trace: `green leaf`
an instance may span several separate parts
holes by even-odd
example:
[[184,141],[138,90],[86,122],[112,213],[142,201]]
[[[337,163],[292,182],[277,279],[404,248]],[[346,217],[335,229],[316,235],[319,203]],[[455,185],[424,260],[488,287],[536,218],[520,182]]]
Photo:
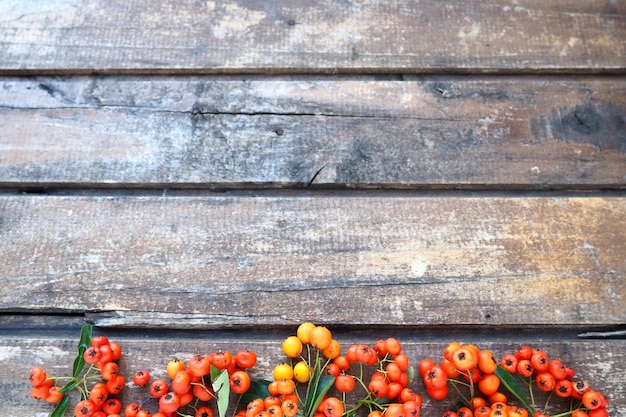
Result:
[[251,384],[247,391],[241,396],[241,402],[245,404],[249,403],[257,398],[265,398],[271,395],[270,394],[268,388],[270,381],[264,380],[256,380],[251,382]]
[[58,391],[63,394],[67,394],[68,393],[78,385],[79,381],[77,380],[73,380],[69,382]]
[[69,405],[69,403],[70,399],[68,395],[64,395],[62,399],[58,402],[56,406],[50,415],[50,417],[63,417],[63,416]]
[[86,324],[81,327],[80,337],[77,348],[78,349],[78,353],[74,361],[72,375],[75,379],[80,374],[83,369],[85,365],[84,354],[87,349],[91,343],[92,329],[92,325]]
[[217,403],[218,413],[219,417],[225,417],[228,408],[229,402],[230,393],[229,376],[227,370],[223,370],[217,378],[216,378],[212,384],[213,389],[217,397]]
[[311,417],[315,412],[319,406],[323,399],[326,394],[333,385],[335,381],[335,377],[332,375],[326,375],[321,377],[320,377],[317,385],[315,391],[311,395],[306,398],[305,409],[305,417]]
[[530,411],[531,408],[526,399],[524,392],[520,386],[515,378],[504,368],[499,364],[495,372],[498,377],[503,385],[521,402],[526,409]]

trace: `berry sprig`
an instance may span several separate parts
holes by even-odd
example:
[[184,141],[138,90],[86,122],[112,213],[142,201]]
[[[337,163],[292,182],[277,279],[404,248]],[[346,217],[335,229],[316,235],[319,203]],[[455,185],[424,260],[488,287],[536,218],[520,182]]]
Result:
[[[252,399],[238,417],[292,417],[297,414],[306,417],[331,417],[354,416],[358,410],[365,409],[370,417],[419,417],[423,398],[408,387],[414,373],[400,343],[394,338],[380,339],[372,346],[361,344],[351,344],[343,355],[341,346],[326,327],[307,322],[299,326],[295,335],[287,337],[282,344],[282,350],[289,360],[276,366],[273,371],[273,381],[267,383],[268,397]],[[351,394],[352,402],[348,401],[347,394]]]
[[[81,330],[81,334],[78,345],[78,352],[73,365],[72,375],[68,377],[59,377],[48,375],[44,368],[40,366],[35,366],[30,370],[29,379],[32,385],[31,396],[36,399],[57,404],[50,417],[60,417],[64,415],[69,406],[70,400],[69,394],[73,391],[79,391],[80,401],[75,405],[74,412],[75,417],[105,417],[118,413],[121,409],[121,401],[115,397],[123,390],[126,380],[117,363],[122,354],[120,345],[103,336],[92,337],[92,326],[84,325]],[[67,381],[63,387],[59,386],[62,381]]]
[[[575,380],[575,370],[564,364],[558,359],[550,359],[545,351],[524,345],[513,353],[504,355],[498,363],[490,350],[480,350],[476,345],[452,342],[444,349],[443,356],[439,364],[428,358],[420,362],[419,371],[429,396],[437,400],[442,400],[447,397],[451,387],[461,396],[461,407],[444,413],[443,417],[532,417],[550,417],[546,414],[551,401],[555,397],[565,400],[570,400],[566,410],[551,415],[551,417],[608,417],[606,409],[609,402],[601,393],[590,388],[589,384],[581,380]],[[514,396],[521,405],[508,404],[508,398],[505,391]],[[542,392],[545,400],[542,407],[538,401]]]

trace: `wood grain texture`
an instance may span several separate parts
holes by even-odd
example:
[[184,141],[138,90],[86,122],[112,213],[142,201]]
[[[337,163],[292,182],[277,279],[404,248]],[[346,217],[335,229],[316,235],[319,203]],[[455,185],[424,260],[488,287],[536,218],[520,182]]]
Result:
[[422,197],[367,194],[337,197],[318,195],[305,196],[123,197],[52,197],[0,196],[1,235],[0,256],[4,263],[0,286],[0,309],[4,312],[107,312],[99,317],[98,325],[159,327],[160,323],[185,327],[221,327],[290,324],[308,320],[338,324],[435,325],[442,323],[512,325],[552,324],[569,325],[613,325],[625,322],[626,262],[622,255],[626,249],[626,201],[623,197],[607,198]]
[[254,78],[250,80],[210,77],[129,77],[3,78],[0,87],[0,186],[67,186],[196,187],[221,188],[324,186],[407,188],[624,188],[626,184],[626,77],[481,77],[425,76],[396,81],[371,78]]
[[[206,354],[221,349],[235,352],[240,349],[255,350],[259,358],[258,364],[250,373],[255,378],[271,378],[273,366],[285,361],[280,348],[283,338],[293,333],[286,332],[266,335],[260,338],[218,337],[211,334],[198,333],[174,337],[114,335],[100,332],[121,344],[125,356],[120,363],[122,372],[128,376],[140,369],[149,369],[154,378],[167,378],[165,370],[168,361],[176,357],[186,361],[196,354]],[[469,335],[461,342],[476,343],[481,347],[492,350],[497,358],[515,350],[522,344],[544,349],[551,357],[558,358],[574,367],[578,376],[590,382],[593,387],[609,395],[611,402],[609,410],[611,416],[625,415],[626,411],[626,398],[618,394],[623,392],[623,374],[626,370],[626,351],[623,340],[593,341],[552,340],[548,342],[530,337],[520,340],[485,340],[479,337]],[[35,365],[43,365],[52,375],[66,375],[71,367],[76,344],[73,339],[22,335],[18,338],[4,333],[0,338],[0,365],[4,371],[0,387],[7,395],[7,399],[0,404],[0,411],[4,417],[34,416],[51,409],[50,405],[27,398],[29,384],[26,377],[30,368]],[[337,338],[346,348],[348,343],[361,342],[371,344],[378,338],[396,336],[402,343],[411,363],[415,365],[423,358],[440,358],[448,340],[431,339],[420,336],[419,331],[411,334],[377,328],[366,337],[347,333],[339,334]],[[452,404],[452,400],[438,402],[428,398],[421,382],[416,381],[410,386],[424,397],[422,416],[439,416]],[[149,399],[145,392],[129,384],[123,392],[122,398],[125,404],[140,400],[149,411],[156,411],[156,401]],[[554,397],[550,404],[563,404]]]
[[0,5],[0,68],[4,73],[45,72],[64,73],[195,72],[199,73],[286,72],[524,72],[545,71],[592,72],[623,71],[626,67],[626,2],[619,0],[552,1],[534,0],[489,2],[470,0],[442,3],[436,0],[388,2],[370,0],[357,2],[328,0],[263,2],[238,0],[197,2],[159,1],[102,1],[55,0],[44,2],[3,1]]

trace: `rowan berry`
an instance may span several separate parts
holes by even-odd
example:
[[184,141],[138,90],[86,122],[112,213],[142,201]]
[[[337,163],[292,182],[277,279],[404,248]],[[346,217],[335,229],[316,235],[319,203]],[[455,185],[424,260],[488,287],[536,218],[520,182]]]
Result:
[[74,411],[75,417],[92,417],[96,410],[96,406],[89,400],[82,400],[76,404]]
[[596,409],[602,406],[603,402],[602,398],[597,391],[590,389],[583,394],[582,398],[582,402],[584,406],[590,410]]
[[125,385],[126,381],[125,377],[121,374],[118,374],[106,383],[106,388],[110,394],[111,394],[115,395],[120,393],[123,389]]
[[382,411],[378,410],[374,410],[369,413],[368,413],[367,417],[383,417],[383,415]]
[[83,357],[86,363],[92,365],[97,363],[101,359],[102,355],[102,354],[99,348],[94,346],[91,346],[84,351]]
[[438,388],[426,387],[427,394],[432,398],[436,400],[442,400],[448,395],[449,391],[448,385],[446,384]]
[[556,395],[562,398],[566,398],[570,397],[573,391],[572,381],[566,379],[562,379],[555,382],[554,391]]
[[48,389],[48,394],[44,401],[46,401],[50,403],[56,403],[60,402],[63,398],[64,394],[60,393],[61,387],[57,386],[53,386]]
[[410,367],[409,363],[409,359],[407,355],[403,353],[400,353],[394,356],[394,362],[399,366],[402,371],[407,371]]
[[[300,361],[293,366],[293,372],[295,380],[300,383],[305,383],[309,381],[312,373],[310,366],[304,361]],[[339,367],[336,364],[337,370]],[[328,364],[331,365],[333,364]]]
[[206,406],[202,406],[197,410],[194,417],[214,417],[214,412],[210,407]]
[[100,347],[104,345],[108,345],[109,343],[109,339],[105,336],[100,335],[96,336],[92,336],[90,343],[91,347]]
[[94,417],[107,417],[107,415],[102,411],[101,410],[94,412],[95,413],[91,416]]
[[174,392],[169,392],[159,398],[159,407],[160,411],[167,413],[172,413],[177,411],[180,406],[180,399],[178,395]]
[[210,356],[210,363],[214,366],[219,370],[223,370],[228,368],[231,364],[233,359],[232,354],[228,351],[223,350],[219,350],[211,355]]
[[257,356],[255,352],[248,350],[239,350],[235,355],[235,362],[238,367],[243,369],[247,369],[251,368],[255,366],[257,361]]
[[338,366],[340,370],[344,372],[348,372],[350,367],[350,362],[345,355],[340,355],[334,359],[332,363]]
[[384,341],[384,345],[386,350],[388,354],[394,357],[401,353],[402,349],[401,343],[396,339],[396,338],[390,337]]
[[458,417],[458,414],[455,412],[450,410],[445,412],[442,415],[442,417]]
[[486,374],[482,377],[478,383],[478,388],[484,395],[489,396],[493,394],[498,391],[500,384],[500,379],[495,374],[489,373],[491,374]]
[[571,417],[589,417],[587,413],[585,411],[578,409],[580,410],[574,410],[572,413]]
[[109,344],[113,357],[112,361],[116,361],[120,359],[122,355],[122,350],[120,345],[116,342],[110,342]]
[[448,379],[447,375],[443,369],[439,365],[434,365],[429,369],[423,377],[424,383],[427,388],[436,389],[446,385]]
[[384,414],[387,417],[404,417],[404,407],[402,404],[394,403],[390,403],[392,404],[388,404]]
[[303,344],[301,340],[296,336],[289,336],[282,342],[282,348],[285,355],[291,358],[295,358],[299,357],[303,349]]
[[478,358],[472,349],[465,347],[461,347],[455,351],[452,358],[452,362],[458,370],[462,372],[472,369],[476,366],[478,362]]
[[297,330],[296,334],[297,336],[303,344],[309,344],[310,342],[310,336],[311,332],[316,326],[316,325],[310,322],[305,322],[300,324]]
[[391,399],[396,399],[400,394],[404,386],[398,382],[390,382],[387,387],[387,392],[386,397],[390,398]]
[[311,345],[315,348],[321,351],[327,348],[330,344],[332,340],[332,333],[326,327],[322,326],[315,326],[311,331],[309,336]]
[[29,377],[29,380],[32,386],[35,387],[39,386],[43,384],[47,377],[47,374],[43,367],[40,366],[36,366],[30,369]]
[[548,356],[546,352],[541,350],[535,350],[532,355],[530,360],[532,365],[536,372],[544,372],[548,370],[549,361]]
[[480,350],[478,358],[478,366],[481,371],[486,374],[494,374],[497,368],[497,363],[495,360],[492,352],[488,350]]
[[331,339],[331,341],[327,347],[323,349],[322,350],[322,354],[327,358],[333,360],[338,357],[341,353],[341,347],[338,341],[334,339]]
[[152,417],[150,413],[146,410],[144,409],[140,409],[136,416],[137,417]]
[[186,368],[186,366],[184,362],[179,359],[174,359],[169,362],[168,363],[166,369],[167,374],[170,379],[174,379],[175,376],[177,372]]
[[250,376],[247,372],[242,370],[238,370],[231,374],[229,381],[230,388],[232,392],[239,395],[245,393],[249,388],[251,384]]
[[474,409],[474,417],[489,417],[491,413],[492,410],[489,407],[485,406],[481,406]]
[[165,380],[161,379],[157,379],[152,382],[150,386],[150,395],[154,398],[159,398],[163,396],[169,392],[169,388],[167,383]]
[[172,391],[179,395],[187,392],[191,390],[191,383],[192,375],[190,370],[182,370],[178,371],[171,382],[171,387]]
[[246,409],[246,417],[253,417],[255,416],[262,411],[265,410],[265,405],[263,399],[259,398],[257,398],[247,404]]
[[101,370],[101,375],[104,380],[108,381],[120,374],[119,367],[117,363],[113,362],[109,362],[105,363]]
[[44,400],[48,397],[50,388],[53,386],[54,382],[51,380],[46,380],[45,382],[37,386],[33,386],[31,389],[30,394],[31,397],[38,400]]
[[444,350],[443,354],[444,358],[450,361],[452,361],[454,352],[459,349],[460,349],[462,345],[458,342],[457,341],[453,341],[448,344]]
[[[335,377],[339,375],[341,371],[340,367],[336,364],[334,363],[330,363],[326,366],[325,373],[325,374],[335,376]],[[294,371],[294,378],[295,376],[295,369]]]
[[459,370],[455,367],[454,363],[448,360],[444,357],[441,362],[440,367],[444,370],[448,377],[448,378],[453,379],[459,376],[460,374]]
[[387,378],[391,381],[399,381],[402,373],[403,372],[400,368],[397,363],[393,362],[389,362],[385,368],[385,371],[387,375]]
[[502,357],[500,364],[505,370],[512,374],[517,372],[517,365],[519,360],[517,358],[514,354],[507,354]]
[[505,404],[507,400],[507,398],[505,394],[501,392],[497,391],[488,396],[489,402],[493,404],[496,403],[501,403]]
[[347,348],[346,355],[346,359],[351,363],[355,363],[359,361],[359,356],[358,358],[360,346],[359,344],[352,344]]
[[534,369],[529,359],[523,359],[519,361],[517,367],[517,372],[523,377],[530,377],[534,373]]
[[192,390],[182,394],[179,394],[180,406],[181,407],[191,403],[194,399],[194,396]]
[[141,409],[140,405],[136,403],[131,403],[126,406],[124,410],[124,416],[127,417],[136,417],[137,414]]
[[297,414],[299,409],[298,405],[298,401],[297,398],[289,397],[288,397],[282,402],[281,407],[281,409],[284,417],[293,417]]
[[403,388],[398,397],[400,401],[400,402],[404,403],[410,401],[414,401],[416,397],[416,393],[410,388],[408,387],[404,387],[406,388]]
[[281,417],[283,416],[283,412],[281,406],[282,405],[275,404],[273,405],[268,406],[270,407],[266,407],[266,411],[267,411],[270,417]]
[[287,363],[282,363],[275,366],[273,372],[274,380],[293,379],[294,375],[294,371],[292,367],[292,366]]
[[97,382],[92,388],[89,393],[89,400],[97,407],[95,408],[99,408],[104,404],[108,397],[109,392],[105,383]]
[[528,411],[525,409],[521,407],[515,406],[510,406],[508,409],[508,417],[528,417]]
[[368,385],[369,392],[373,395],[378,398],[382,398],[387,396],[388,390],[388,386],[387,382],[383,379],[371,379]]
[[279,394],[284,396],[285,395],[292,394],[295,390],[295,382],[291,379],[283,379],[277,381],[277,389]]
[[418,369],[420,376],[424,377],[424,376],[429,369],[436,365],[436,363],[431,359],[427,358],[421,360],[418,365]]
[[[202,355],[196,355],[189,359],[186,367],[191,375],[198,377],[202,377],[209,374],[212,363],[208,356]],[[175,376],[178,375],[180,371],[175,374]],[[225,368],[217,368],[221,370]]]
[[535,379],[537,387],[541,390],[545,392],[549,392],[554,390],[555,384],[556,382],[554,376],[548,372],[544,371],[537,373]]
[[591,417],[609,417],[609,415],[605,407],[600,407],[589,411],[588,412],[588,416]]
[[420,417],[421,403],[419,403],[415,400],[410,400],[402,403],[403,409],[403,415],[406,417]]
[[118,414],[122,409],[122,402],[117,398],[109,398],[104,404],[102,408],[102,409],[107,415],[114,414]]
[[214,396],[212,388],[208,387],[203,381],[199,383],[191,383],[193,395],[201,401],[207,401],[211,400]]
[[458,417],[473,417],[473,412],[470,408],[466,407],[460,407],[457,411]]
[[105,344],[98,347],[98,348],[101,354],[100,358],[96,365],[98,368],[102,368],[106,363],[113,361],[114,355],[114,354],[109,344]]
[[327,398],[322,402],[322,406],[323,412],[326,417],[340,417],[344,414],[345,408],[343,402],[337,398],[332,396]]
[[516,356],[518,360],[523,360],[525,359],[529,361],[533,353],[533,349],[526,345],[523,345],[516,351],[515,356]]
[[138,386],[144,386],[149,382],[150,378],[150,372],[147,370],[139,370],[134,373],[133,378],[133,382]]

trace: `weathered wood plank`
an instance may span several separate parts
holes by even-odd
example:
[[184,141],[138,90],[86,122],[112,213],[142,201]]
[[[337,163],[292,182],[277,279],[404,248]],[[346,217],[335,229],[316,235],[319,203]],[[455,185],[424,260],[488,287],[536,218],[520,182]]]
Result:
[[489,72],[576,71],[582,72],[623,71],[626,67],[626,2],[620,0],[552,1],[534,0],[489,2],[470,0],[442,3],[436,0],[389,2],[369,0],[356,3],[325,0],[308,1],[288,0],[271,3],[239,0],[196,2],[160,1],[92,1],[88,4],[75,0],[56,0],[44,2],[5,1],[0,4],[0,72],[15,72],[162,72],[228,73],[233,72],[380,72],[479,71]]
[[625,250],[626,202],[625,198],[431,197],[373,194],[334,196],[317,195],[240,197],[227,195],[208,197],[54,197],[0,196],[2,278],[0,286],[0,311],[107,312],[97,324],[115,326],[157,326],[161,323],[198,327],[221,327],[235,325],[282,325],[307,319],[338,324],[531,324],[611,325],[625,322],[626,272]]
[[314,185],[328,185],[402,188],[423,187],[595,188],[624,188],[626,181],[626,79],[622,77],[595,78],[533,77],[448,77],[433,76],[409,78],[405,81],[382,81],[365,77],[353,80],[306,77],[286,79],[257,78],[249,81],[210,77],[150,77],[5,78],[0,81],[0,186],[124,185],[162,187],[280,187],[308,185],[314,178]]
[[[206,334],[202,332],[180,336],[168,337],[153,334],[137,337],[126,335],[108,336],[122,345],[124,357],[120,363],[122,372],[129,376],[138,369],[149,369],[155,378],[167,378],[165,370],[168,361],[174,358],[186,360],[197,354],[206,354],[219,349],[234,351],[241,349],[255,350],[260,359],[252,372],[253,378],[271,378],[273,366],[285,361],[280,348],[283,338],[292,333],[266,333],[249,338],[218,333]],[[474,343],[493,351],[496,357],[515,350],[522,344],[544,349],[553,357],[557,357],[575,368],[578,376],[590,382],[594,388],[603,391],[611,400],[610,415],[624,415],[626,411],[626,398],[623,394],[623,375],[626,370],[626,352],[624,340],[588,341],[539,339],[531,335],[506,341],[467,335],[461,342]],[[28,370],[35,365],[43,365],[52,375],[67,375],[76,348],[74,339],[64,334],[63,338],[2,334],[0,338],[0,365],[4,371],[0,384],[0,388],[7,396],[0,406],[3,417],[34,416],[51,410],[50,405],[29,398]],[[422,337],[418,331],[412,334],[396,330],[373,329],[368,336],[339,333],[336,338],[345,346],[356,341],[371,344],[378,338],[394,336],[400,340],[411,362],[416,365],[423,357],[440,358],[445,345],[453,339]],[[453,405],[455,396],[452,392],[448,400],[440,402],[429,399],[420,381],[416,381],[410,386],[424,397],[423,416],[438,416]],[[124,402],[141,401],[144,407],[154,412],[156,408],[156,402],[148,398],[145,392],[129,384],[121,395]],[[563,405],[555,398],[550,403]]]

